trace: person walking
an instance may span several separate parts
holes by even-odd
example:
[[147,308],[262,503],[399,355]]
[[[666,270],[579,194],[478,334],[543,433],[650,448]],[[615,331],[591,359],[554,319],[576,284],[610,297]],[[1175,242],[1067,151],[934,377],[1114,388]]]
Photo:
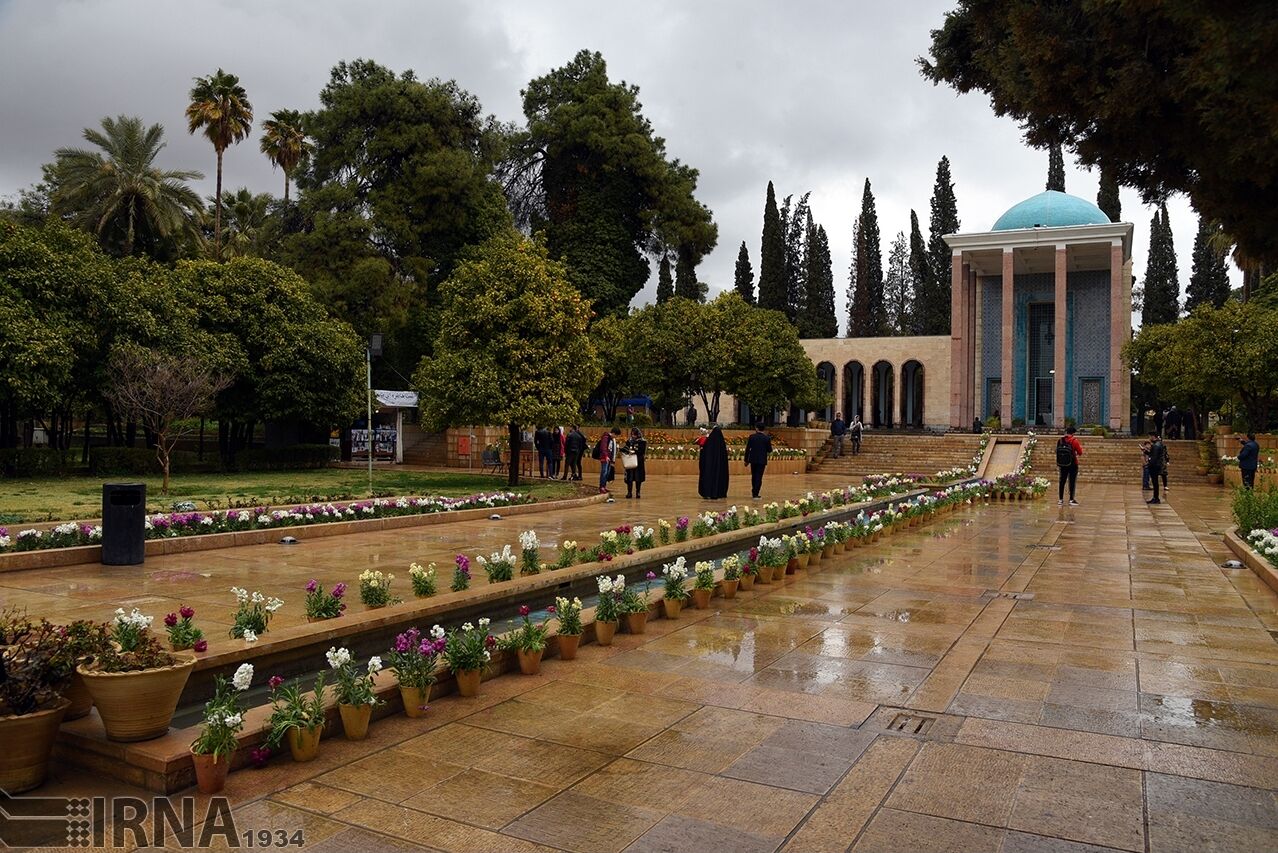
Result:
[[759,500],[761,487],[765,471],[772,448],[771,439],[764,430],[764,425],[761,421],[756,423],[755,431],[747,440],[745,451],[745,465],[751,470],[751,487],[753,500]]
[[646,457],[647,441],[642,436],[641,430],[633,426],[630,431],[630,435],[621,452],[621,457],[624,470],[624,479],[626,486],[626,498],[632,498],[637,499],[641,499],[641,487],[646,478]]
[[864,426],[859,415],[855,415],[849,429],[851,440],[853,455],[858,455],[861,448]]
[[1151,480],[1149,464],[1149,451],[1152,441],[1152,434],[1150,438],[1144,441],[1140,444],[1140,449],[1142,457],[1142,491],[1149,491],[1151,488]]
[[1259,446],[1254,433],[1248,433],[1245,438],[1239,437],[1240,447],[1238,455],[1238,461],[1243,488],[1250,490],[1254,487],[1255,478],[1259,463]]
[[1151,438],[1148,464],[1153,490],[1153,498],[1146,503],[1153,504],[1161,504],[1159,488],[1161,478],[1165,478],[1165,467],[1167,463],[1167,452],[1160,435],[1156,433]]
[[720,426],[714,423],[701,450],[700,459],[699,493],[704,499],[717,500],[727,497],[729,479],[727,445]]
[[551,429],[549,440],[549,446],[550,462],[548,475],[550,479],[557,479],[563,462],[565,438],[562,427],[556,426]]
[[848,428],[841,412],[837,412],[831,424],[830,430],[832,439],[833,446],[831,456],[837,458],[843,456],[843,447],[845,438]]
[[533,446],[538,458],[539,477],[546,478],[550,460],[550,431],[544,426],[538,426],[534,434]]
[[1075,435],[1076,429],[1073,425],[1067,427],[1066,433],[1058,442],[1056,448],[1056,460],[1060,473],[1060,478],[1058,492],[1058,506],[1064,505],[1064,497],[1067,484],[1069,493],[1069,504],[1074,507],[1079,505],[1075,498],[1077,477],[1079,472],[1078,460],[1083,453],[1083,448]]
[[596,445],[593,456],[600,461],[599,491],[602,495],[608,493],[607,484],[615,478],[614,466],[618,451],[618,444],[617,437],[621,432],[619,427],[613,427],[611,431],[603,434]]
[[587,447],[587,441],[584,435],[580,432],[578,424],[573,424],[565,438],[564,444],[565,450],[565,468],[562,480],[582,481],[582,460]]

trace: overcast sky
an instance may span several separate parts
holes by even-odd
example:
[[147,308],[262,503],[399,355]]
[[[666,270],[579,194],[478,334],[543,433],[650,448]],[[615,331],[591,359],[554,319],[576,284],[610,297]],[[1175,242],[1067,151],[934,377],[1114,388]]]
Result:
[[[643,2],[470,2],[435,0],[264,2],[257,0],[0,0],[0,196],[33,183],[56,147],[80,145],[82,129],[107,115],[132,114],[166,125],[169,145],[160,158],[163,167],[201,169],[207,176],[200,190],[211,195],[215,156],[205,141],[186,134],[182,115],[192,78],[222,68],[240,76],[259,119],[280,108],[314,109],[333,64],[362,56],[423,77],[453,78],[501,120],[521,120],[519,91],[530,79],[567,62],[582,47],[603,52],[612,79],[638,84],[645,114],[667,142],[669,152],[700,170],[699,198],[710,207],[719,226],[719,245],[698,270],[714,291],[730,287],[738,248],[744,239],[757,275],[763,201],[768,180],[775,181],[778,197],[810,191],[812,210],[831,238],[840,326],[846,326],[845,298],[852,229],[867,176],[877,199],[885,263],[893,235],[909,228],[909,211],[916,208],[926,237],[928,207],[937,161],[943,153],[951,159],[962,230],[986,230],[1008,206],[1045,188],[1047,155],[1025,147],[1015,123],[994,117],[986,98],[934,87],[919,75],[916,63],[951,3],[938,0],[891,2],[716,0],[647,0]],[[280,194],[282,178],[258,151],[256,136],[226,153],[224,185]],[[1186,199],[1176,197],[1169,205],[1183,287],[1188,281],[1196,219]],[[1135,274],[1143,278],[1151,210],[1126,188],[1122,194],[1123,218],[1135,223]],[[1067,154],[1066,191],[1094,201],[1098,178],[1074,167]],[[636,302],[652,300],[655,276]]]

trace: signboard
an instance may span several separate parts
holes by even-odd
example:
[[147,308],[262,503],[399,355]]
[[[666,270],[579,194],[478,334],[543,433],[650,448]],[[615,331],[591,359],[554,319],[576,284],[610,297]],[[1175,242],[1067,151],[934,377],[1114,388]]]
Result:
[[[387,456],[394,458],[396,451],[397,432],[394,428],[378,427],[374,432],[374,451],[376,456]],[[368,437],[367,429],[351,429],[352,455],[367,458]]]
[[459,456],[469,456],[471,453],[471,441],[469,435],[464,435],[462,436],[458,436],[457,443],[457,452]]
[[418,392],[411,391],[389,390],[375,390],[374,392],[377,403],[381,406],[393,408],[418,408]]

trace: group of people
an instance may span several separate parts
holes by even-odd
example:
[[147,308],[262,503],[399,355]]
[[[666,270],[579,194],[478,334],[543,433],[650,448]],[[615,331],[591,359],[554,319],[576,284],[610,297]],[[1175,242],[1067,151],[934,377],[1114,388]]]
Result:
[[842,412],[836,412],[830,428],[832,443],[831,457],[842,457],[845,440],[850,439],[853,455],[859,454],[864,430],[864,426],[859,415],[854,415],[851,424],[845,421]]
[[[622,469],[627,499],[641,499],[642,486],[646,479],[646,456],[648,444],[639,427],[631,427],[627,440],[621,441],[622,429],[614,427],[598,438],[591,456],[600,462],[599,489],[601,494],[609,493],[609,484],[615,480],[618,464]],[[729,480],[729,457],[726,440],[720,425],[715,424],[708,429],[703,428],[696,442],[699,446],[698,463],[698,493],[704,500],[720,500],[727,497]],[[771,440],[760,422],[746,442],[745,465],[752,473],[752,498],[759,499],[763,476],[772,450]]]
[[1154,431],[1140,446],[1143,460],[1142,475],[1142,491],[1153,490],[1153,498],[1146,503],[1161,504],[1159,487],[1161,483],[1163,495],[1168,491],[1167,473],[1170,460],[1170,455],[1160,433]]
[[582,462],[587,446],[587,439],[575,423],[566,434],[561,427],[538,427],[533,436],[533,445],[538,457],[539,476],[546,479],[581,480],[583,476]]

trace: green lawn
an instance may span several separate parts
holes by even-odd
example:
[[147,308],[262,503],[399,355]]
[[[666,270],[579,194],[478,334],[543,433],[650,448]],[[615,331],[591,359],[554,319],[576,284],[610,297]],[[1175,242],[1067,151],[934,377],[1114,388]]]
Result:
[[[173,477],[169,497],[160,496],[160,477],[146,477],[149,512],[169,512],[174,501],[194,501],[199,509],[225,509],[231,506],[348,500],[368,497],[367,471],[332,468],[314,470],[224,474],[193,474]],[[81,476],[56,479],[22,480],[0,479],[0,524],[69,519],[95,518],[101,515],[101,486],[106,479]],[[505,478],[464,473],[424,473],[381,469],[374,471],[374,492],[379,495],[461,495],[505,489]],[[533,480],[521,485],[518,489],[540,499],[564,497],[574,492],[568,484]],[[118,477],[114,481],[134,481],[138,478]]]

